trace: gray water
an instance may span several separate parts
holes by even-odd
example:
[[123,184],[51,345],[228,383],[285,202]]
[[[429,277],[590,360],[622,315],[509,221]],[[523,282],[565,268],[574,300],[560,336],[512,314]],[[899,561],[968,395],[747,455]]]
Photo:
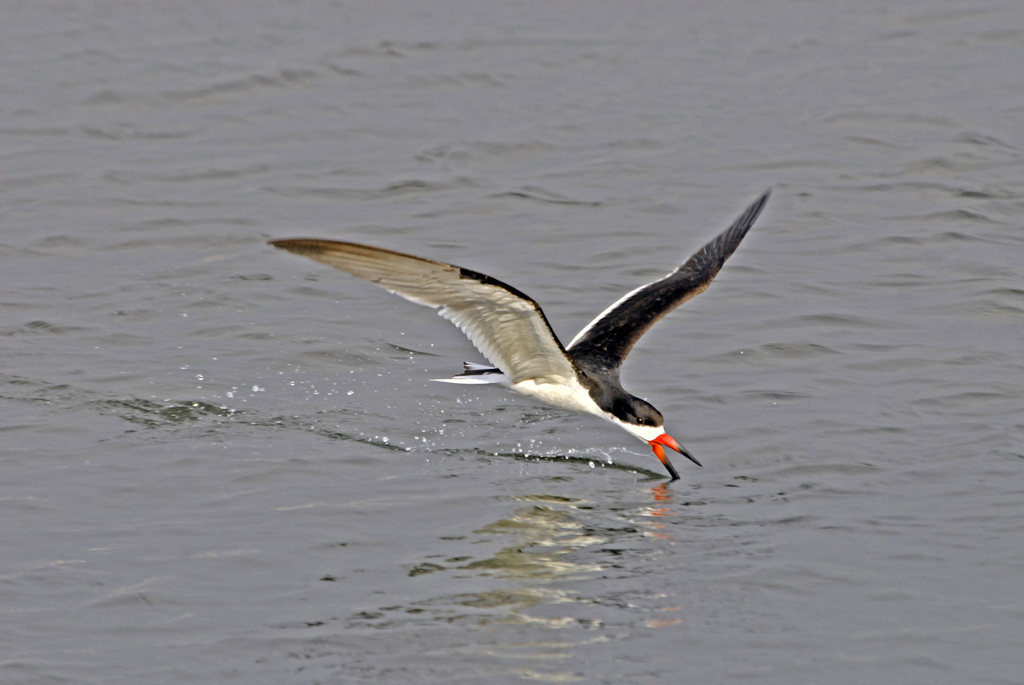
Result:
[[[1024,9],[1017,0],[874,2],[342,2],[51,1],[3,3],[0,21],[0,683],[1024,683]],[[702,470],[677,457],[684,480],[669,484],[650,450],[611,424],[546,408],[494,388],[432,384],[481,356],[440,317],[336,271],[268,248],[267,239],[306,236],[370,242],[475,269],[511,283],[540,301],[563,341],[624,292],[667,272],[727,225],[766,187],[775,190],[765,213],[710,289],[650,331],[630,357],[623,380],[666,414],[667,428],[705,464]]]

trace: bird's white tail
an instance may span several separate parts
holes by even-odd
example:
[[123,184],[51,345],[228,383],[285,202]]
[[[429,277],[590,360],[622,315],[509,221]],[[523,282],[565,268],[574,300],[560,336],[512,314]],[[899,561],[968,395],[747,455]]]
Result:
[[506,381],[506,376],[498,369],[490,366],[468,362],[464,362],[464,372],[451,378],[446,378],[430,379],[434,381],[458,384],[484,384],[501,383]]

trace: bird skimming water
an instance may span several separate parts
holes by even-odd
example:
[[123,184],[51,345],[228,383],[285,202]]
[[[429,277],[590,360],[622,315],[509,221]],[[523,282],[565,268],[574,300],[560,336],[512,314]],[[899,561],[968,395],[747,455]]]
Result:
[[619,382],[620,367],[633,346],[651,326],[681,304],[705,290],[756,220],[770,195],[767,191],[728,228],[667,276],[629,292],[594,319],[564,348],[537,302],[515,288],[489,276],[457,266],[361,244],[306,238],[269,241],[274,246],[328,264],[416,303],[436,309],[461,329],[494,367],[466,363],[463,373],[445,381],[459,383],[496,383],[553,406],[603,417],[649,445],[674,480],[680,477],[663,449],[667,446],[701,466],[689,452],[663,430],[664,418],[651,404],[625,391]]

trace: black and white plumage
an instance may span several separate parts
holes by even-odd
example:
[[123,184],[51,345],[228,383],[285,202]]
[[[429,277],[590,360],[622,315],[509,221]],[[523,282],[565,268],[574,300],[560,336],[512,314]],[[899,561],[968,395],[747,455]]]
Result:
[[439,314],[460,328],[494,367],[466,363],[464,373],[445,381],[463,383],[496,383],[551,405],[606,418],[649,445],[675,481],[680,477],[662,449],[667,446],[699,464],[695,458],[663,430],[664,418],[651,404],[624,391],[619,380],[620,367],[633,346],[651,326],[681,304],[705,290],[756,220],[770,195],[767,191],[728,228],[668,275],[628,293],[595,318],[564,348],[537,302],[515,288],[486,275],[456,266],[362,244],[305,238],[269,241],[272,245],[343,270],[416,303],[437,309]]

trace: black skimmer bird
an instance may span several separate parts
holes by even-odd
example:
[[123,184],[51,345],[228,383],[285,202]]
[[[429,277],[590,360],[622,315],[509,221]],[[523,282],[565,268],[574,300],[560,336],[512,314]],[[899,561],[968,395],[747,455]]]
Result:
[[740,243],[764,207],[770,190],[753,203],[732,225],[668,275],[626,294],[585,326],[565,348],[557,338],[538,303],[519,290],[489,276],[471,270],[386,249],[354,243],[302,238],[270,241],[270,245],[322,262],[372,283],[413,302],[436,309],[441,316],[455,323],[494,366],[465,363],[464,373],[444,381],[462,383],[499,383],[512,390],[553,406],[603,417],[649,445],[674,480],[680,477],[663,449],[669,448],[700,464],[688,451],[664,431],[663,415],[651,404],[625,391],[619,382],[620,367],[633,346],[651,326],[681,304],[705,290]]

